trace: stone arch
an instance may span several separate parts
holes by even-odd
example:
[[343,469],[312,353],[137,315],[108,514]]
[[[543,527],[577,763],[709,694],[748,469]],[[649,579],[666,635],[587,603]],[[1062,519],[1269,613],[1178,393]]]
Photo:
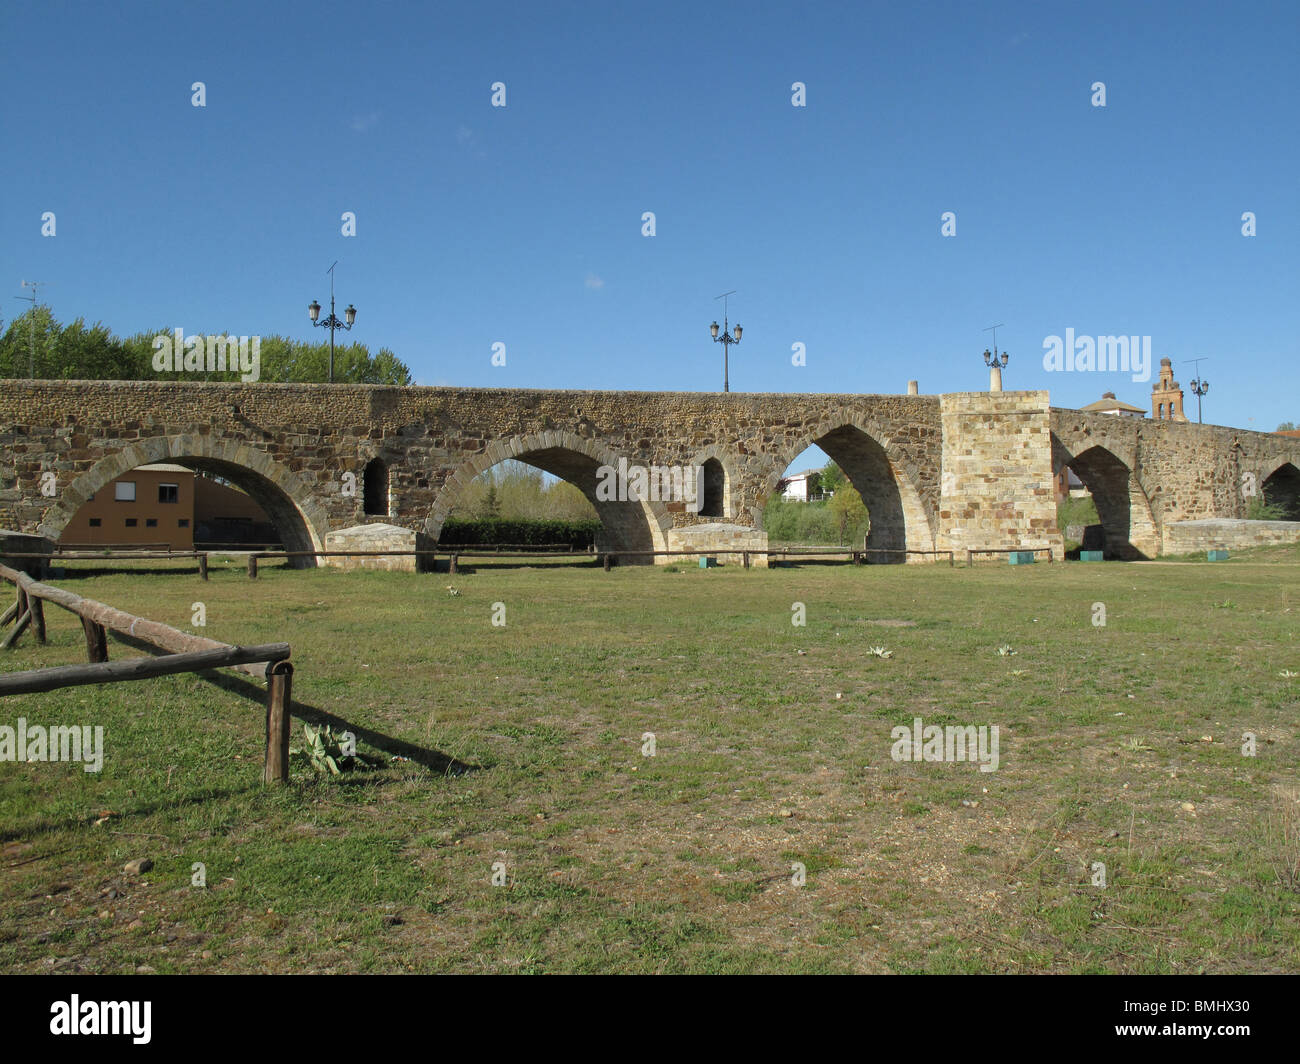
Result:
[[381,516],[387,518],[390,513],[390,479],[387,465],[381,457],[376,456],[370,459],[364,467],[362,477],[363,512],[364,516]]
[[1105,553],[1108,557],[1132,560],[1156,557],[1161,551],[1161,537],[1148,494],[1131,467],[1103,443],[1091,443],[1077,453],[1072,452],[1057,434],[1052,433],[1053,472],[1058,473],[1067,466],[1075,472],[1092,496],[1103,531]]
[[[503,461],[513,459],[536,467],[578,487],[596,509],[603,527],[597,541],[597,549],[620,550],[666,550],[666,531],[674,523],[665,503],[656,501],[607,501],[596,498],[597,472],[602,466],[618,468],[619,456],[610,449],[572,433],[553,430],[494,442],[482,453],[465,461],[442,482],[425,523],[425,531],[436,540],[447,517],[475,477]],[[651,563],[653,559],[647,557],[628,561]]]
[[703,468],[703,497],[698,516],[720,519],[731,519],[734,514],[732,494],[733,480],[730,465],[731,456],[722,445],[712,444],[698,451],[691,459],[690,468]]
[[1300,469],[1291,461],[1283,459],[1278,461],[1270,473],[1262,479],[1259,489],[1266,503],[1278,505],[1283,511],[1283,520],[1300,521]]
[[[246,491],[273,522],[287,550],[323,550],[324,531],[328,529],[328,515],[301,478],[268,456],[265,452],[244,442],[226,440],[207,435],[192,434],[144,439],[100,460],[73,481],[44,516],[38,533],[56,541],[72,517],[95,493],[120,476],[141,465],[167,461],[199,471],[213,472]],[[294,564],[313,567],[315,559],[300,559]]]
[[[934,550],[935,532],[933,519],[916,486],[919,480],[916,469],[894,447],[888,434],[868,418],[831,416],[784,450],[763,484],[763,501],[773,493],[789,465],[809,446],[817,445],[843,470],[847,479],[860,494],[868,510],[870,524],[865,546],[868,552],[868,560],[877,563],[898,563],[928,559],[889,553],[870,554],[872,547],[879,551]],[[756,509],[760,528],[762,512],[760,504]]]

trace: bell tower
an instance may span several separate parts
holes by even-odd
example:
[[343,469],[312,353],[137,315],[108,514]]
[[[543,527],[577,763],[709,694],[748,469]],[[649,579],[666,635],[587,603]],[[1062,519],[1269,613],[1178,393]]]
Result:
[[1178,382],[1174,380],[1171,361],[1168,357],[1161,359],[1159,381],[1153,384],[1152,393],[1152,418],[1159,419],[1183,422],[1187,420],[1183,411],[1183,392]]

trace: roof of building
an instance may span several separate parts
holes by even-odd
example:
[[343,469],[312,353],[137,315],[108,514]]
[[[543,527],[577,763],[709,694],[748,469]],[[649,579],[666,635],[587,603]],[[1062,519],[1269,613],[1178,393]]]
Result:
[[1291,437],[1300,437],[1300,430],[1278,430],[1275,434]]
[[1080,408],[1086,412],[1102,412],[1114,410],[1130,412],[1145,413],[1145,409],[1127,403],[1117,399],[1113,392],[1106,392],[1103,398]]
[[814,475],[818,475],[822,474],[823,470],[819,468],[805,470],[801,472],[789,474],[781,479],[784,481],[790,481],[804,479]]

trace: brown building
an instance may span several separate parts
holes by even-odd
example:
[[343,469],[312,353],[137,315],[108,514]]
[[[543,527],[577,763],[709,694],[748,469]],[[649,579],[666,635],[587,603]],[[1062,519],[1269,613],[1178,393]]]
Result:
[[1152,385],[1152,418],[1184,422],[1188,420],[1183,412],[1183,392],[1178,382],[1174,380],[1171,361],[1168,357],[1161,359],[1160,379]]
[[65,528],[59,543],[65,546],[145,546],[175,550],[192,550],[196,541],[248,544],[277,543],[279,538],[263,510],[246,494],[220,481],[198,476],[186,467],[170,464],[151,464],[137,467],[108,484],[83,505]]
[[59,537],[62,545],[125,546],[147,545],[179,550],[193,548],[193,471],[181,466],[168,464],[152,464],[138,467],[105,486],[81,507]]

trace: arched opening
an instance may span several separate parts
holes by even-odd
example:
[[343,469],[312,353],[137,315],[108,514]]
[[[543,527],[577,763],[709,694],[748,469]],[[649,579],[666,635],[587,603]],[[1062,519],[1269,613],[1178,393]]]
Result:
[[389,500],[389,476],[387,466],[381,458],[373,458],[365,467],[363,473],[363,507],[365,516],[389,516],[390,511]]
[[[611,484],[610,470],[619,469],[618,457],[579,437],[564,433],[564,442],[558,446],[537,436],[510,441],[507,447],[512,456],[493,462],[484,457],[472,459],[446,478],[426,522],[426,532],[438,539],[448,517],[474,516],[484,510],[481,504],[487,486],[493,482],[492,470],[504,463],[517,464],[540,471],[556,481],[562,481],[576,489],[601,525],[595,544],[597,551],[648,551],[665,549],[663,529],[672,524],[665,503],[608,497],[608,487],[598,492],[598,486]],[[619,564],[652,564],[653,557],[622,557]]]
[[148,547],[158,549],[185,550],[223,547],[298,550],[314,549],[300,513],[282,492],[263,477],[244,468],[219,460],[181,457],[165,463],[147,463],[120,474],[99,486],[64,524],[57,541],[65,547]]
[[[216,546],[251,534],[257,544],[279,545],[290,551],[322,550],[323,545],[315,529],[325,525],[324,511],[310,501],[307,488],[296,476],[261,452],[236,442],[204,437],[182,436],[150,439],[102,460],[71,482],[61,493],[38,529],[48,539],[70,543],[91,532],[90,518],[99,519],[89,542],[104,545],[131,543],[172,542],[182,520],[190,520],[187,532],[202,545],[205,533]],[[314,566],[315,559],[294,559],[294,566]],[[199,513],[181,513],[198,499]],[[149,466],[164,466],[146,476]],[[203,515],[207,527],[201,527],[198,517]],[[118,482],[134,485],[117,489]]]
[[[930,521],[915,489],[894,463],[882,444],[863,428],[851,424],[838,426],[812,439],[787,464],[786,470],[770,479],[769,498],[783,500],[776,505],[802,529],[799,537],[811,543],[840,543],[865,548],[867,561],[879,564],[901,564],[908,560],[905,550],[931,550],[935,546]],[[789,539],[789,530],[774,528],[766,509],[763,518],[770,537],[777,542]],[[834,465],[817,466],[828,457]],[[814,513],[815,507],[824,507],[824,513]]]
[[1262,492],[1266,505],[1276,507],[1283,515],[1281,520],[1300,521],[1300,470],[1293,464],[1288,462],[1276,469],[1263,483]]
[[717,458],[711,457],[702,464],[703,478],[703,495],[699,515],[705,517],[726,517],[727,475],[724,466]]
[[1058,471],[1071,470],[1082,484],[1096,511],[1097,523],[1084,526],[1080,544],[1082,550],[1101,550],[1106,558],[1132,560],[1148,558],[1158,553],[1157,538],[1148,500],[1127,465],[1105,447],[1095,445],[1072,457],[1058,439],[1054,438],[1054,466]]

